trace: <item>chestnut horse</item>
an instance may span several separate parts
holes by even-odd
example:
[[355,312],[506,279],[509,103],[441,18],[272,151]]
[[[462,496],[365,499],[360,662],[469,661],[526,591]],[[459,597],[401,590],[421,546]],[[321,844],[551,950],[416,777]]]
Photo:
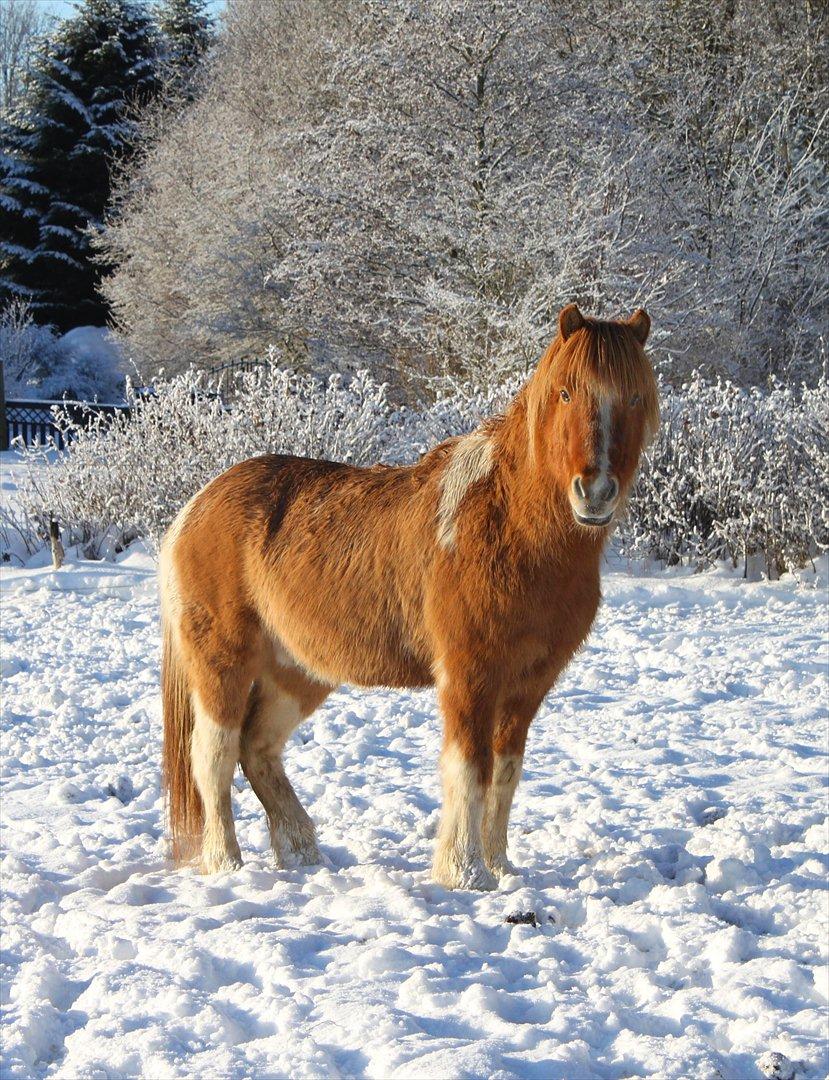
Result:
[[445,728],[442,765],[444,805],[433,865],[433,877],[447,887],[490,889],[507,869],[507,820],[521,772],[527,729],[539,705],[588,634],[600,601],[600,557],[611,526],[633,481],[639,458],[658,421],[657,387],[644,347],[651,321],[641,308],[628,321],[593,321],[571,304],[559,314],[559,333],[506,413],[463,437],[446,440],[411,466],[362,468],[326,461],[271,454],[239,463],[208,484],[179,512],[162,545],[164,768],[174,855],[179,861],[199,855],[204,872],[230,870],[242,863],[231,812],[231,781],[238,761],[265,810],[277,865],[312,864],[319,859],[314,827],[283,770],[282,752],[291,733],[337,685],[436,687]]

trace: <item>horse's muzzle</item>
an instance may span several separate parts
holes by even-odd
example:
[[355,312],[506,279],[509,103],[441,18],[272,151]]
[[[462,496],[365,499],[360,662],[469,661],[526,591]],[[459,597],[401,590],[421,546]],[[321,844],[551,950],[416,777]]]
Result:
[[586,482],[580,475],[573,479],[569,492],[569,499],[574,517],[578,524],[588,527],[602,528],[608,525],[612,522],[619,499],[619,484],[615,477],[600,476]]

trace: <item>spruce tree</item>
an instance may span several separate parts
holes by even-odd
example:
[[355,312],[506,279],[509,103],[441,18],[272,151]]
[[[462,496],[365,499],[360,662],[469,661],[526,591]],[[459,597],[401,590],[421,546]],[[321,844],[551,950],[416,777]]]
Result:
[[106,323],[107,306],[96,290],[104,268],[93,261],[88,231],[100,225],[109,195],[112,163],[128,151],[132,129],[130,109],[151,97],[158,89],[157,41],[147,10],[129,0],[85,0],[83,6],[40,46],[22,110],[5,126],[0,174],[0,304],[14,296],[28,298],[35,320],[64,330],[76,325]]
[[186,95],[194,73],[213,42],[213,21],[207,10],[206,0],[162,0],[156,10],[157,23],[161,34],[164,73],[177,90],[183,90]]
[[30,283],[33,279],[30,264],[34,260],[39,241],[39,225],[42,206],[47,191],[32,179],[33,165],[28,153],[29,138],[24,126],[7,117],[0,125],[0,307],[15,297],[26,300],[32,297]]

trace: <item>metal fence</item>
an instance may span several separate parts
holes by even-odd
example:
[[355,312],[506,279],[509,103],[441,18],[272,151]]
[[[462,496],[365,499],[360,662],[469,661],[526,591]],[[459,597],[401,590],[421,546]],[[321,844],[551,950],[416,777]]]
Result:
[[[28,446],[53,442],[58,449],[65,449],[67,438],[65,432],[57,425],[53,409],[56,405],[75,424],[88,429],[100,416],[113,417],[120,413],[130,413],[131,405],[106,404],[68,400],[3,399],[2,363],[0,363],[0,450],[7,450],[15,439]],[[207,369],[207,375],[217,377],[224,373],[249,372],[269,365],[269,360],[250,359],[229,361]]]
[[10,399],[5,402],[5,421],[0,432],[0,449],[7,449],[16,438],[25,445],[45,444],[51,441],[60,449],[65,448],[66,442],[65,434],[58,425],[53,410],[56,405],[74,423],[82,427],[89,427],[100,417],[111,417],[131,411],[130,406],[124,405],[91,403],[66,400],[61,401]]

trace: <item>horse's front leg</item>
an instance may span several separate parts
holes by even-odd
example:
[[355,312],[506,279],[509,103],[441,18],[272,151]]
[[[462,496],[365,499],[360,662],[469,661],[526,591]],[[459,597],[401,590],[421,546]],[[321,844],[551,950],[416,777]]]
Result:
[[493,740],[493,778],[487,796],[483,828],[484,855],[488,867],[497,877],[516,872],[507,857],[508,823],[514,796],[521,777],[528,730],[552,679],[544,677],[513,695],[505,695],[496,721]]
[[444,744],[441,759],[444,803],[433,865],[433,878],[445,887],[487,890],[495,888],[498,881],[487,867],[484,855],[482,828],[487,791],[491,782],[493,765],[492,742],[495,696],[487,686],[485,678],[476,679],[468,674],[444,669],[439,684],[439,699],[444,719]]

